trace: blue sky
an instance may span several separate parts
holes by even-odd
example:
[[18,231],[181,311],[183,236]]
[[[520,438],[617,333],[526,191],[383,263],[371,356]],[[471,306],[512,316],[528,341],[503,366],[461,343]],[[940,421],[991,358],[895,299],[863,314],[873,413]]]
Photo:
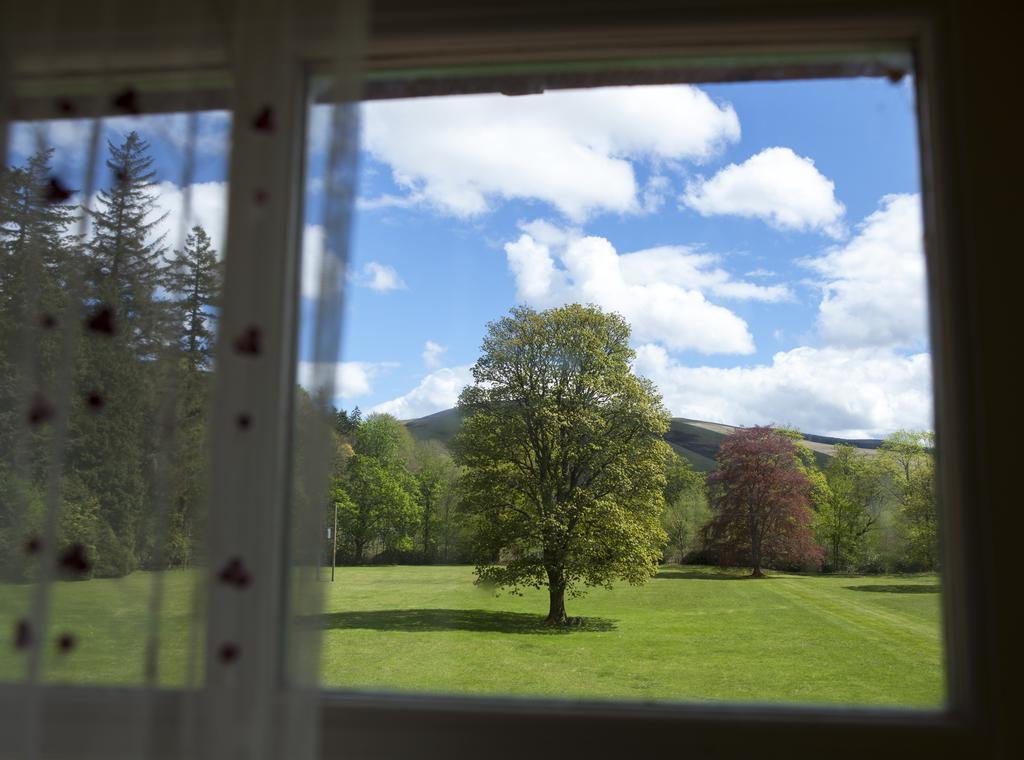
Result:
[[[810,432],[878,436],[900,427],[931,427],[931,406],[913,91],[909,82],[858,79],[553,92],[527,97],[475,96],[364,105],[358,208],[354,224],[338,404],[414,417],[452,406],[474,360],[487,324],[519,302],[542,308],[573,301],[593,302],[624,314],[633,325],[637,372],[655,380],[672,414],[735,424],[788,423]],[[315,189],[307,221],[317,222]]]
[[[451,407],[469,378],[487,324],[521,303],[543,308],[579,300],[621,312],[633,326],[634,371],[653,379],[673,415],[741,425],[776,422],[827,435],[878,436],[902,427],[933,426],[913,91],[910,81],[854,80],[615,88],[514,97],[495,95],[373,102],[362,107],[358,197],[353,226],[340,362],[334,368],[338,406],[386,411],[407,419]],[[159,209],[169,244],[176,242],[186,196],[181,172],[186,119],[173,115],[106,120],[105,135],[114,139],[136,128],[150,141],[159,176]],[[222,250],[230,117],[224,112],[200,117],[195,172],[188,180],[192,223],[202,223]],[[87,125],[74,120],[13,128],[10,160],[20,160],[40,141],[56,146],[56,170],[69,186],[80,189]],[[304,243],[304,315],[315,302],[327,111],[318,106],[310,119],[310,162]],[[310,350],[301,348],[300,379],[309,378]]]

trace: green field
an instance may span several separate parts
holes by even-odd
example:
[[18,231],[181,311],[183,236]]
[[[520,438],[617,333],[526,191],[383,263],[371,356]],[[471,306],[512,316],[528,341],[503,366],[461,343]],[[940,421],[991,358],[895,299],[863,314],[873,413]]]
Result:
[[[325,686],[360,689],[638,699],[727,700],[939,707],[944,693],[937,576],[805,576],[778,574],[759,581],[710,568],[667,567],[644,587],[621,586],[569,601],[569,614],[585,618],[581,627],[554,631],[539,623],[546,608],[546,592],[496,596],[473,585],[469,567],[339,567],[336,583],[325,583],[323,679]],[[128,683],[140,679],[145,597],[153,576],[138,572],[127,579],[58,584],[56,616],[62,629],[79,631],[80,644],[70,654],[50,657],[50,678]],[[163,624],[169,646],[161,663],[164,681],[179,684],[185,673],[190,576],[182,572],[167,573],[169,608]],[[0,601],[7,613],[28,587],[0,587]],[[0,661],[0,678],[14,676],[17,659],[10,650]]]

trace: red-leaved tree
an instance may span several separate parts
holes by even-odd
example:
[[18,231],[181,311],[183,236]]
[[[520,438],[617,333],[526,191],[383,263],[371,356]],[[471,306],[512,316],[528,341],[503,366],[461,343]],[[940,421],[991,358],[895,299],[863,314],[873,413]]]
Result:
[[717,455],[718,469],[708,477],[715,513],[706,530],[707,546],[717,553],[722,565],[750,564],[753,577],[763,577],[762,566],[779,564],[820,567],[823,557],[821,549],[814,541],[812,531],[812,513],[809,507],[811,484],[802,467],[793,441],[784,434],[769,427],[753,427],[736,431],[723,442]]

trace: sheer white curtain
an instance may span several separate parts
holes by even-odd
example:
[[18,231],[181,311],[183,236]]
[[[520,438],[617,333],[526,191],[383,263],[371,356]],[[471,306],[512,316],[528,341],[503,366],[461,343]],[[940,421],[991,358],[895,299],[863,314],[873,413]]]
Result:
[[[293,44],[298,12],[285,0],[229,3],[181,0],[144,7],[118,0],[100,0],[84,10],[67,1],[16,9],[5,3],[0,36],[0,139],[6,151],[0,187],[0,578],[0,757],[100,756],[109,757],[313,758],[318,750],[319,586],[334,393],[355,166],[366,3],[338,1],[331,86],[324,187],[317,212],[326,232],[312,272],[300,273],[306,89],[310,61]],[[300,392],[295,385],[298,358],[315,368]],[[319,283],[316,297],[300,293],[300,277]]]

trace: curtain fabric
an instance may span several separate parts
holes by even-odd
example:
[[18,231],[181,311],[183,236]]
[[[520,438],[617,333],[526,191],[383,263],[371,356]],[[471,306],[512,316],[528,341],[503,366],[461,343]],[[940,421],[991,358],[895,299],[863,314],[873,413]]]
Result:
[[[291,45],[292,10],[283,0],[262,0],[224,8],[224,46],[233,51],[224,111],[209,111],[209,76],[176,70],[174,92],[153,92],[153,72],[73,85],[56,78],[29,92],[20,80],[15,26],[6,22],[0,41],[0,138],[5,149],[0,189],[0,621],[0,683],[14,708],[3,717],[2,757],[45,758],[58,746],[114,757],[312,758],[318,754],[319,578],[329,474],[332,414],[358,139],[358,106],[366,11],[364,3],[338,2],[337,54],[326,100],[331,113],[326,134],[311,136],[323,146],[326,172],[316,211],[325,231],[320,248],[300,268],[303,166],[305,68]],[[210,35],[200,3],[166,3],[151,16],[153,37],[193,25],[196,44]],[[93,48],[97,72],[111,68],[126,18],[122,2],[103,0],[95,5],[109,34]],[[112,722],[89,724],[48,706],[66,683],[92,705],[111,695]],[[57,4],[48,7],[54,49],[65,34]],[[313,368],[296,388],[296,356]],[[26,118],[18,105],[29,98],[37,104]],[[316,282],[315,292],[300,292],[300,282]]]

